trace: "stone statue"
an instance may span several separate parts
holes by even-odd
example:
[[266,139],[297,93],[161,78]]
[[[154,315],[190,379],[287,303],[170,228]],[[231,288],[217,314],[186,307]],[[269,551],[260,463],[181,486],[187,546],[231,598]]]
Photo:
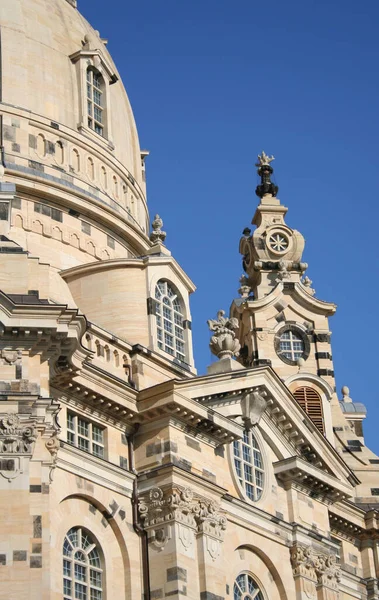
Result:
[[257,162],[255,166],[259,167],[266,166],[267,166],[276,158],[272,155],[270,158],[263,150],[261,155],[258,155],[258,164]]
[[208,320],[207,323],[210,330],[214,332],[209,345],[212,353],[217,356],[220,360],[230,358],[237,356],[240,348],[240,344],[236,337],[235,331],[238,329],[238,320],[235,318],[224,318],[225,312],[224,310],[218,311],[216,320]]

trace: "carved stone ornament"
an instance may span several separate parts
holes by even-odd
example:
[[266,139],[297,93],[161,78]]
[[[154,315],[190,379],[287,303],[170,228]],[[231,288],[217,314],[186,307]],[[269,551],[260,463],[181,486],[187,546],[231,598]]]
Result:
[[[149,540],[154,542],[156,548],[157,542],[164,546],[171,537],[171,526],[174,524],[178,525],[179,538],[181,539],[184,549],[188,549],[192,544],[195,534],[202,534],[222,543],[227,522],[225,514],[221,512],[218,504],[213,501],[197,496],[188,488],[175,488],[165,492],[160,488],[156,487],[151,489],[148,493],[140,496],[138,507],[139,515],[144,528],[149,531]],[[215,560],[219,553],[218,544],[208,543],[210,556]]]
[[239,290],[238,288],[238,293],[240,294],[243,299],[248,298],[251,292],[251,287],[248,283],[248,278],[244,275],[242,275],[239,280],[240,284],[241,284]]
[[0,417],[0,455],[12,455],[16,454],[21,455],[32,455],[33,449],[33,445],[37,437],[36,430],[33,424],[23,424],[17,414],[9,414]]
[[217,356],[220,360],[233,357],[238,355],[240,348],[240,344],[236,337],[235,331],[238,329],[238,320],[235,318],[224,318],[225,311],[221,310],[217,312],[217,320],[208,320],[207,323],[210,330],[214,332],[209,345],[212,353]]
[[55,468],[56,467],[58,451],[60,447],[59,439],[57,433],[55,433],[44,443],[48,451],[50,452],[52,459],[49,476],[50,482],[52,482]]
[[312,280],[307,276],[305,276],[301,281],[301,282],[305,288],[306,292],[312,296],[315,295],[315,288],[314,290],[311,286],[312,284]]
[[[340,568],[336,561],[336,556],[333,554],[328,554],[320,553],[308,546],[296,545],[291,548],[291,561],[294,577],[300,577],[304,578],[303,586],[307,596],[310,598],[316,598],[317,594],[316,587],[324,586],[332,590],[338,594],[338,585],[341,579]],[[333,594],[333,598],[338,597]]]
[[156,214],[153,222],[152,223],[152,228],[153,230],[150,235],[150,239],[153,244],[163,244],[165,240],[166,236],[166,231],[165,233],[162,229],[163,225],[163,221],[162,220],[158,214]]
[[244,423],[245,428],[249,430],[254,426],[258,424],[267,406],[267,400],[266,402],[267,393],[264,391],[254,390],[243,395],[241,399],[242,419]]

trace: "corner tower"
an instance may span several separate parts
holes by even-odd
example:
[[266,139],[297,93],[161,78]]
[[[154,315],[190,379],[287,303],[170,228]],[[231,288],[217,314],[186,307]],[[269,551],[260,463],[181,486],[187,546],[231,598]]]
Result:
[[241,346],[240,361],[246,366],[270,365],[285,382],[306,411],[313,415],[314,424],[332,441],[333,435],[330,404],[333,398],[337,403],[330,339],[331,335],[328,318],[335,313],[336,305],[316,298],[309,278],[303,275],[308,266],[302,259],[304,240],[302,234],[286,225],[285,218],[288,209],[277,198],[278,188],[271,180],[273,170],[271,163],[274,159],[263,152],[258,158],[257,168],[261,181],[255,191],[260,200],[252,221],[256,227],[253,233],[246,227],[240,242],[239,250],[243,257],[243,268],[245,272],[241,279],[240,298],[232,302],[231,316],[239,318],[239,339]]

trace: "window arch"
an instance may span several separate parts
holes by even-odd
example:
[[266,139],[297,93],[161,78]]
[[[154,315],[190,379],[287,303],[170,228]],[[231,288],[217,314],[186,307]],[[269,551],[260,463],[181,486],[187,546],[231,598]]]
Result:
[[63,545],[63,596],[64,600],[104,600],[103,584],[104,574],[100,550],[96,542],[88,532],[80,527],[73,527],[68,532],[65,537]]
[[325,432],[321,397],[315,389],[303,386],[294,390],[293,394],[296,400],[318,429],[324,434]]
[[155,289],[155,297],[157,337],[158,348],[177,358],[182,361],[186,361],[186,353],[184,329],[184,318],[181,299],[170,283],[164,280],[159,280]]
[[100,135],[104,137],[104,130],[105,118],[104,109],[105,105],[104,96],[105,89],[104,80],[100,72],[92,67],[87,67],[87,105],[88,127]]
[[239,574],[235,581],[233,589],[233,600],[264,600],[263,594],[259,586],[253,578],[249,573],[244,572],[244,573]]
[[248,498],[253,501],[258,501],[262,496],[264,484],[264,468],[262,454],[257,441],[251,430],[245,431],[241,440],[235,440],[233,444],[234,464],[239,482]]

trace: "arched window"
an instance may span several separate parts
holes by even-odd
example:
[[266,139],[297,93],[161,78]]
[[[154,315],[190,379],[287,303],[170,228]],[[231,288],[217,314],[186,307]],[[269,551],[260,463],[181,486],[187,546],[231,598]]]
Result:
[[161,280],[157,283],[155,291],[156,307],[156,319],[158,348],[177,358],[182,361],[186,361],[185,348],[185,340],[182,307],[178,295],[172,286],[167,281]]
[[264,483],[264,468],[262,456],[260,449],[254,434],[250,431],[245,431],[242,440],[237,440],[233,442],[234,459],[234,463],[238,479],[248,498],[253,501],[258,501],[262,495]]
[[234,584],[233,591],[233,600],[264,600],[264,597],[258,585],[251,575],[247,573],[241,573],[236,579]]
[[93,68],[89,67],[87,70],[87,103],[88,123],[88,127],[92,129],[97,133],[102,136],[104,135],[104,97],[103,99],[104,91],[104,81],[100,73]]
[[324,434],[324,425],[322,405],[322,400],[320,396],[317,391],[312,388],[308,387],[298,387],[293,393],[295,398],[301,407],[307,414],[313,422],[318,429]]
[[103,571],[102,562],[99,550],[91,535],[83,529],[79,527],[73,527],[67,532],[63,545],[63,596],[64,600],[104,600],[103,585]]

